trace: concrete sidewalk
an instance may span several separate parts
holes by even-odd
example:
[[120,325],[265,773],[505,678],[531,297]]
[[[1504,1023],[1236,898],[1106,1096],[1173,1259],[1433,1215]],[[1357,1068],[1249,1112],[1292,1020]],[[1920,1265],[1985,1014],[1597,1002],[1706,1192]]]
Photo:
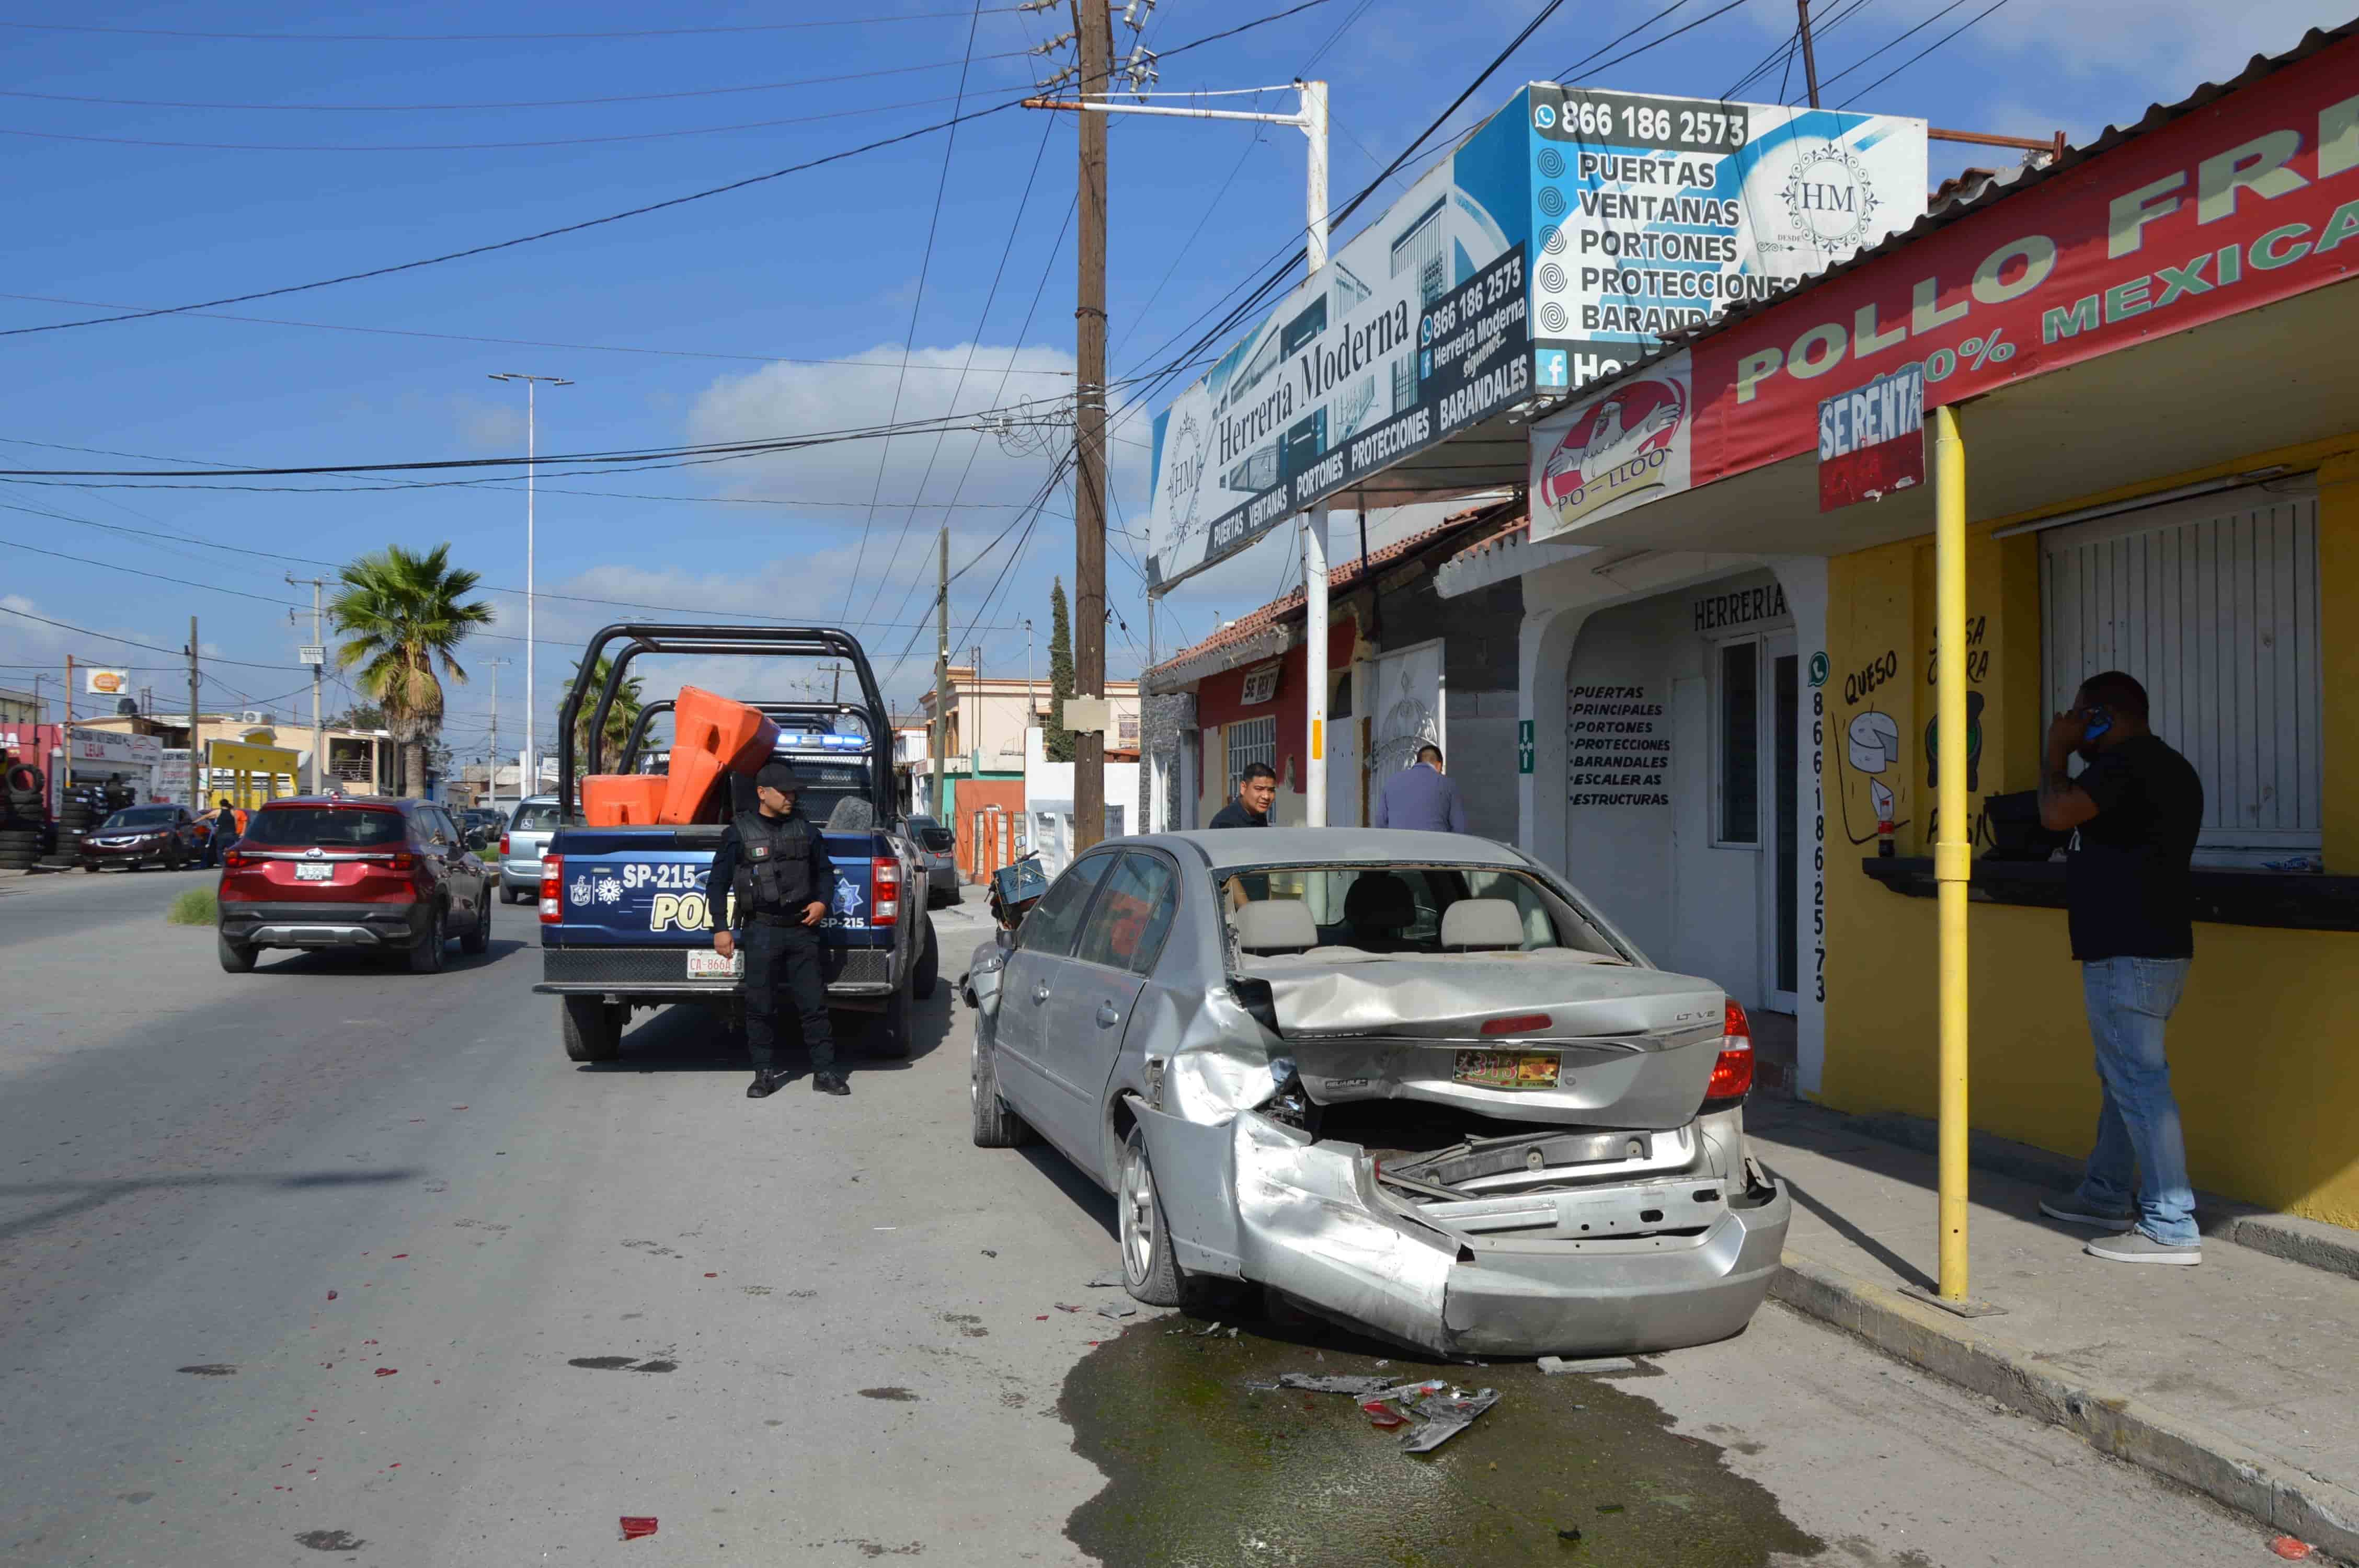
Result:
[[1972,1179],[1971,1270],[1973,1297],[2003,1313],[1969,1319],[1907,1293],[1933,1288],[1937,1260],[1935,1162],[1928,1152],[1870,1136],[1855,1119],[1810,1105],[1756,1101],[1746,1111],[1754,1156],[1791,1187],[1796,1208],[1776,1296],[1935,1374],[2021,1411],[2071,1428],[2096,1447],[2176,1480],[2340,1557],[2359,1561],[2359,1280],[2237,1244],[2209,1226],[2202,1265],[2192,1269],[2116,1264],[2084,1255],[2081,1244],[2097,1232],[2045,1219],[2035,1206],[2056,1186],[1977,1167]]

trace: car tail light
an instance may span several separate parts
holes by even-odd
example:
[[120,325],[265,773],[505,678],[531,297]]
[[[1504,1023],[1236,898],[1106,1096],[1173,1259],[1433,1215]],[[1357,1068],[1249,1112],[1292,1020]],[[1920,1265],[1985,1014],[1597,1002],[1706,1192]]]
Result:
[[1732,999],[1726,1000],[1723,1042],[1707,1087],[1707,1099],[1714,1101],[1740,1099],[1749,1093],[1755,1073],[1755,1055],[1748,1019],[1740,1004]]
[[890,857],[875,857],[872,861],[871,924],[875,926],[897,925],[900,890],[900,871],[897,860]]
[[224,869],[234,870],[244,869],[255,863],[254,858],[235,848],[230,848],[223,852],[223,862]]
[[1485,1036],[1519,1035],[1533,1033],[1548,1029],[1552,1023],[1552,1017],[1545,1012],[1505,1017],[1486,1021],[1481,1027],[1481,1033]]
[[543,859],[539,892],[539,920],[545,924],[560,924],[561,917],[562,857],[551,854]]
[[504,833],[501,837],[499,842],[499,854],[504,860],[509,855],[510,848],[510,835]]

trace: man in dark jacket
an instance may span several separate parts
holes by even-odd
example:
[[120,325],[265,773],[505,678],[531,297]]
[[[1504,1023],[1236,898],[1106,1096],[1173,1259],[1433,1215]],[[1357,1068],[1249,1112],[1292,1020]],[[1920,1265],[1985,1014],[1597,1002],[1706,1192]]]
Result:
[[219,800],[216,815],[212,818],[211,828],[205,843],[204,862],[205,869],[212,869],[220,864],[227,850],[234,845],[239,836],[234,810],[229,798],[223,795]]
[[784,1085],[788,1075],[775,1064],[779,991],[790,993],[813,1067],[813,1088],[838,1097],[850,1093],[844,1076],[834,1069],[834,1050],[821,967],[820,932],[836,881],[820,830],[796,806],[803,783],[787,763],[772,761],[756,775],[758,809],[734,816],[714,858],[707,886],[708,903],[729,897],[730,921],[715,931],[714,948],[723,958],[744,952],[745,1032],[755,1073],[745,1097],[766,1098]]
[[1277,780],[1275,772],[1268,764],[1256,762],[1246,766],[1239,776],[1237,795],[1207,824],[1210,828],[1223,828],[1269,826],[1268,814],[1277,792]]

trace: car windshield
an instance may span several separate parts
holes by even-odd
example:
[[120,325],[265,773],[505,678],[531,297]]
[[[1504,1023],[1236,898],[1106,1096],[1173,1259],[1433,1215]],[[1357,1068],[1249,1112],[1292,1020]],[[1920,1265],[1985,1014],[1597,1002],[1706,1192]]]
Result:
[[510,831],[547,831],[558,827],[558,810],[554,804],[533,803],[520,806],[509,824]]
[[353,848],[399,844],[406,838],[404,817],[397,811],[369,808],[318,806],[269,807],[254,813],[244,840],[252,846]]
[[864,801],[870,798],[868,766],[864,760],[836,758],[823,759],[807,755],[786,755],[780,759],[788,762],[806,784],[798,800],[808,819],[824,827],[838,804],[849,797]]
[[[1444,955],[1473,952],[1565,950],[1614,958],[1626,957],[1577,910],[1527,873],[1489,865],[1285,866],[1223,874],[1221,891],[1234,924],[1237,911],[1251,903],[1295,900],[1307,907],[1316,941],[1288,946],[1348,948],[1373,954]],[[1471,905],[1453,918],[1449,912],[1460,904]]]
[[136,827],[168,827],[177,821],[177,808],[169,806],[147,806],[125,809],[113,814],[103,825],[102,830],[114,830]]

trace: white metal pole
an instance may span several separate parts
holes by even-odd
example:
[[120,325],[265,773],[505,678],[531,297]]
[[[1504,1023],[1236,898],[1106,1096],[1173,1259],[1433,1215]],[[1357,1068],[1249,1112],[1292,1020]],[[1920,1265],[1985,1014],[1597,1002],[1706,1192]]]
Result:
[[536,545],[535,489],[537,460],[537,382],[527,378],[527,635],[524,744],[524,776],[520,783],[520,792],[537,794],[537,765],[535,709],[535,565]]
[[314,590],[314,646],[320,651],[321,662],[313,665],[312,686],[311,792],[315,796],[325,793],[324,753],[324,731],[321,703],[325,650],[324,645],[322,609],[323,580],[314,579],[312,584]]
[[[1306,607],[1306,772],[1304,780],[1306,827],[1322,827],[1328,825],[1328,785],[1325,742],[1329,670],[1328,510],[1323,505],[1311,508],[1305,515],[1303,547]],[[1300,82],[1300,122],[1309,145],[1306,191],[1306,261],[1313,278],[1327,263],[1328,240],[1327,215],[1327,85],[1322,81]]]

